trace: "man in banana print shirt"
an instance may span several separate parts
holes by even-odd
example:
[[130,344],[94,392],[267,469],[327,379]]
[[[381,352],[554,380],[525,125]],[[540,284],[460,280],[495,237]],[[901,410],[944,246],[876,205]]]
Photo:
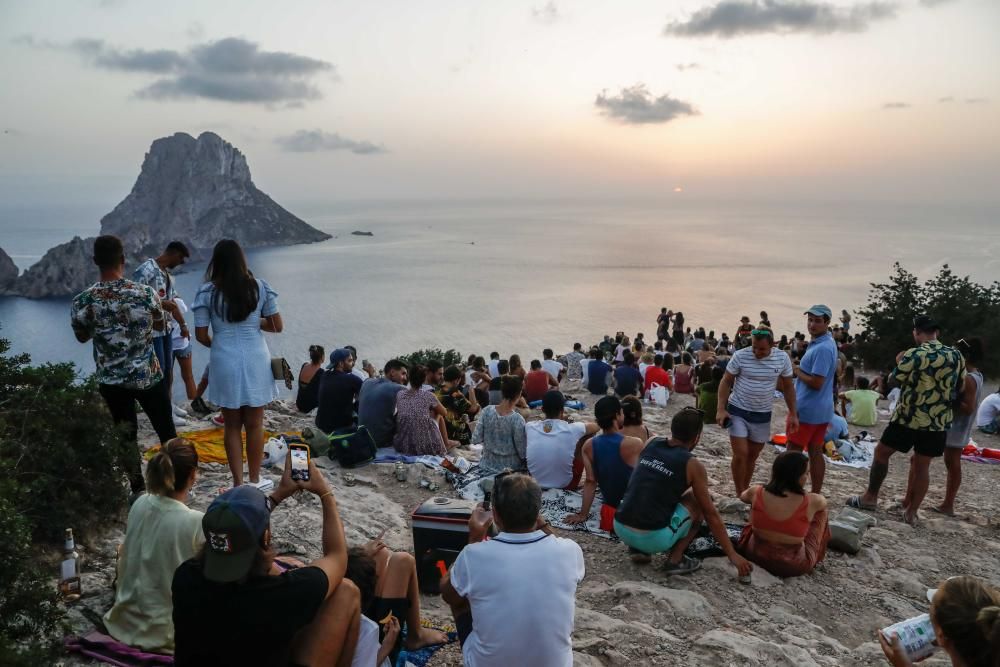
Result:
[[863,495],[850,498],[847,505],[865,509],[875,509],[880,488],[887,474],[889,458],[896,452],[906,453],[913,449],[906,493],[903,501],[904,521],[913,525],[929,484],[929,467],[932,459],[943,455],[947,432],[953,421],[953,407],[959,391],[964,384],[966,373],[964,359],[958,350],[944,345],[938,340],[940,327],[934,320],[924,314],[913,319],[913,336],[917,345],[900,354],[893,374],[901,392],[896,408],[876,447],[867,491]]

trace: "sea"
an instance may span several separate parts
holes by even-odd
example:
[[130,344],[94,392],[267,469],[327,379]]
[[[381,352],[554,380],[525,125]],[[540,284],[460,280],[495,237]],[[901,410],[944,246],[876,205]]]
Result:
[[[818,302],[854,313],[867,302],[871,282],[887,281],[895,261],[924,279],[933,276],[943,264],[984,283],[1000,277],[1000,210],[986,206],[889,203],[695,202],[679,198],[663,201],[365,201],[290,204],[287,208],[334,238],[323,243],[248,251],[251,270],[276,290],[286,330],[266,336],[273,355],[286,357],[294,368],[306,360],[310,343],[330,349],[350,344],[379,368],[388,358],[423,348],[454,348],[464,355],[519,354],[526,362],[540,357],[543,347],[566,353],[576,341],[588,346],[619,330],[652,338],[661,306],[684,313],[687,325],[732,334],[744,314],[755,320],[764,309],[779,334],[804,330],[804,309]],[[30,353],[33,363],[73,361],[84,374],[94,370],[91,345],[76,342],[69,325],[69,299],[0,298],[0,336],[11,340],[13,351]],[[100,216],[112,206],[0,206],[0,244],[22,269],[37,261],[48,248],[76,236],[97,235]],[[189,303],[204,278],[204,265],[193,265],[177,276],[178,291]],[[195,370],[200,373],[210,353],[195,342]]]

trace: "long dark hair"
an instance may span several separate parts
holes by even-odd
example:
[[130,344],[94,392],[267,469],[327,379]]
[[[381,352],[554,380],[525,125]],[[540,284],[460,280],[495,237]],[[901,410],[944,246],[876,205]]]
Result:
[[808,468],[808,458],[805,454],[795,451],[787,451],[778,455],[773,462],[771,479],[764,488],[773,495],[786,498],[786,491],[799,495],[806,495],[800,483],[801,478]]
[[248,268],[244,252],[236,240],[222,239],[214,246],[212,258],[206,269],[206,279],[216,287],[211,308],[228,322],[243,322],[256,310],[259,299],[259,286]]

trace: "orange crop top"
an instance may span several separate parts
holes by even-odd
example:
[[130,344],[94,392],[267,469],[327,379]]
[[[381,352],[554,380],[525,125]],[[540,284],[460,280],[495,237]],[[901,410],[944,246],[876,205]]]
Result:
[[751,522],[754,528],[760,529],[804,539],[809,530],[810,522],[808,515],[809,499],[807,495],[803,497],[802,503],[790,517],[780,521],[776,520],[769,516],[765,509],[763,497],[764,488],[759,486],[752,508]]

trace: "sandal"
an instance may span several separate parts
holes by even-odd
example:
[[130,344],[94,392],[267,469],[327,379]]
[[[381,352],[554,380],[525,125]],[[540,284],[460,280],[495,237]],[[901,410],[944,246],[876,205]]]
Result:
[[861,496],[852,496],[846,501],[845,505],[853,508],[870,511],[877,511],[877,505],[869,505],[862,502]]
[[629,556],[632,562],[636,564],[649,564],[652,560],[652,556],[632,547],[629,547]]
[[952,518],[956,518],[957,515],[954,511],[950,512],[945,511],[939,507],[933,506],[929,508],[933,512]]
[[680,575],[693,573],[699,569],[702,564],[700,560],[684,555],[680,563],[675,564],[668,561],[665,564],[663,570],[666,575]]

